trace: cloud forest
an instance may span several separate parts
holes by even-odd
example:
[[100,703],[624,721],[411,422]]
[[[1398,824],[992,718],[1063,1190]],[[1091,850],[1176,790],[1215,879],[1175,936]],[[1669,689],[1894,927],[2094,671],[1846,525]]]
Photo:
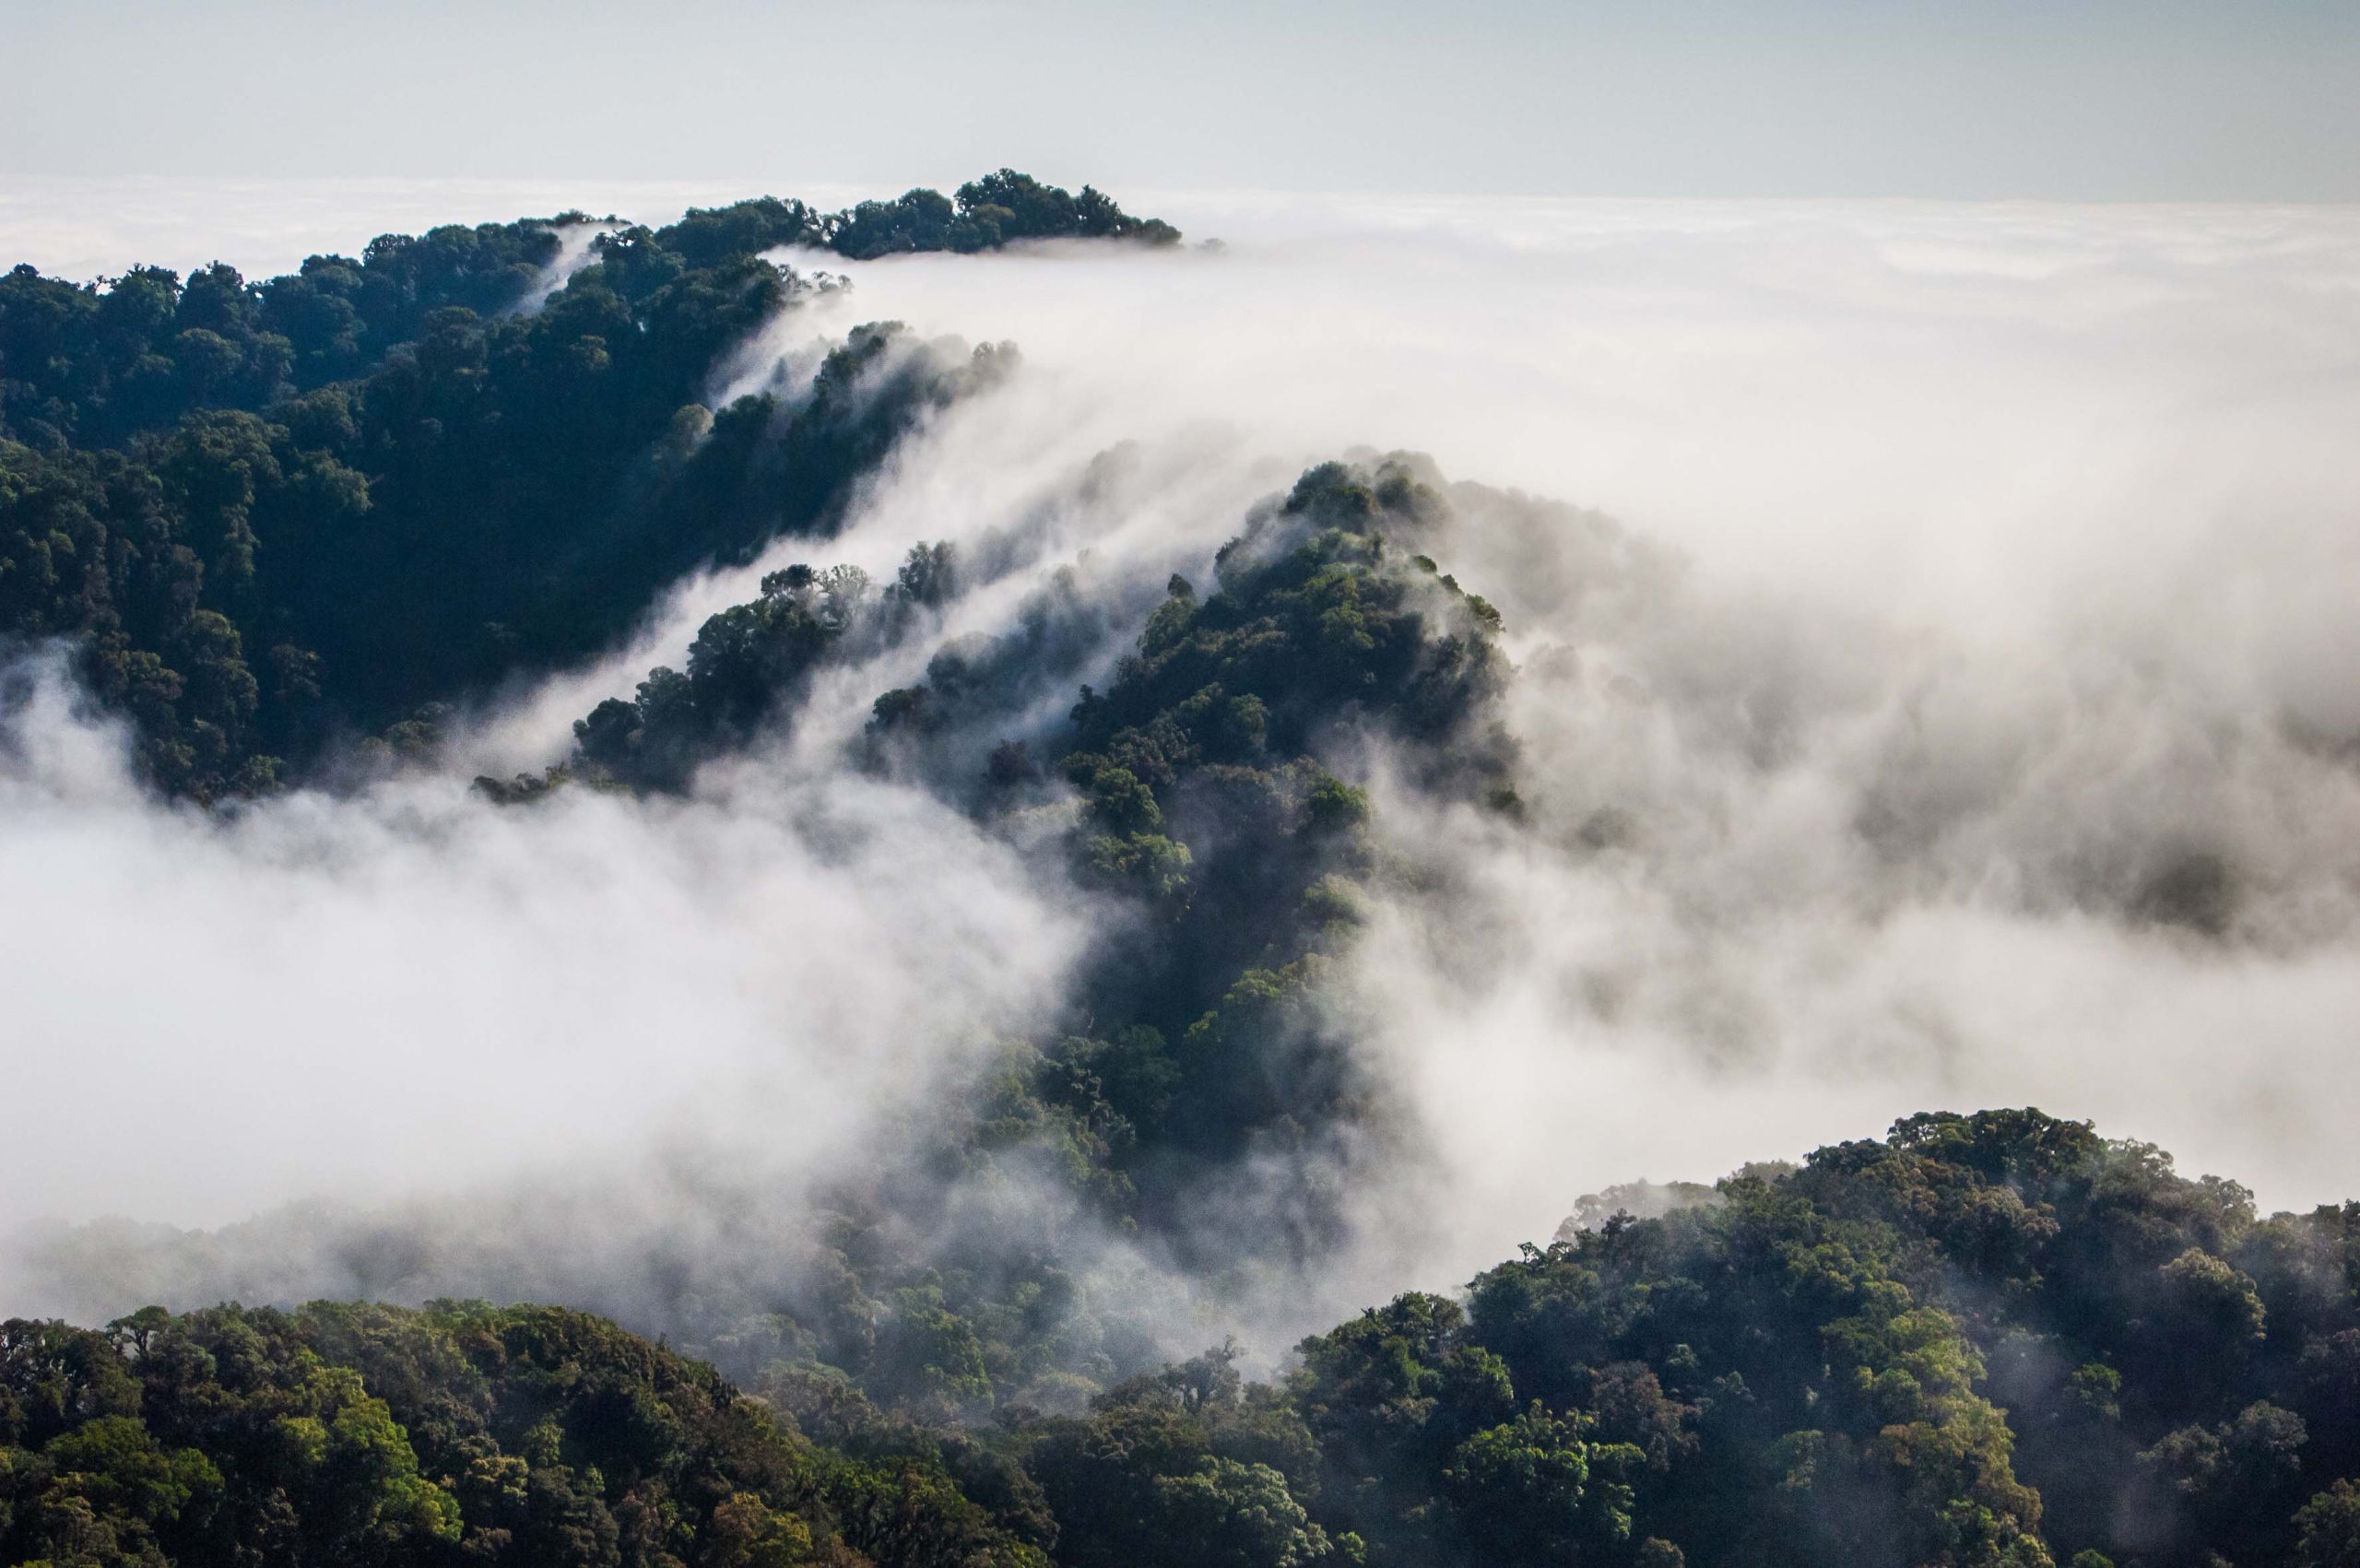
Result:
[[[766,195],[649,224],[582,211],[392,235],[257,279],[224,263],[0,276],[0,1563],[945,1568],[2256,1568],[2360,1566],[2360,1202],[2348,1127],[2360,960],[2360,645],[2351,639],[2355,234],[2347,217],[1847,210],[1234,207],[1214,235],[1009,171],[835,210]],[[1894,546],[1895,516],[1981,551]]]

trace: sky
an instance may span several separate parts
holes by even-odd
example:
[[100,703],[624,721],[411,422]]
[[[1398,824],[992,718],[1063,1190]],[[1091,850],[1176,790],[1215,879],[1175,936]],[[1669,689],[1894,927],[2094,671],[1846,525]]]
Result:
[[290,0],[8,0],[0,6],[0,174],[714,180],[764,185],[949,183],[1002,163],[1075,185],[1589,195],[2348,201],[2360,190],[2360,6],[2346,0],[2081,0],[2077,3],[1818,0],[1482,0],[1442,6],[1389,0],[880,0],[856,6],[702,0],[661,6],[384,0],[334,6]]

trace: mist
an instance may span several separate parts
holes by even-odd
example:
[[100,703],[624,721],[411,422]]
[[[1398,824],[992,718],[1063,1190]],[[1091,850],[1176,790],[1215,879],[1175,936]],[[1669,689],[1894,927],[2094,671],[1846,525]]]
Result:
[[221,813],[157,805],[132,781],[121,734],[84,707],[54,654],[25,658],[10,669],[5,847],[7,884],[46,894],[7,901],[12,1098],[65,1109],[45,1126],[20,1119],[0,1165],[9,1220],[119,1214],[183,1225],[220,1225],[291,1198],[361,1203],[467,1197],[501,1181],[546,1181],[670,1148],[747,1166],[789,1187],[844,1155],[888,1105],[1038,1015],[1076,944],[1079,910],[1044,902],[1000,847],[917,792],[748,769],[694,799],[653,808],[582,791],[533,813],[489,810],[442,774],[407,775],[341,796],[305,791]]
[[[608,656],[470,712],[434,765],[208,814],[143,795],[115,729],[81,701],[54,650],[18,650],[8,670],[0,790],[12,1136],[0,1149],[0,1225],[30,1237],[0,1284],[88,1313],[252,1292],[559,1293],[663,1325],[664,1301],[620,1281],[655,1236],[690,1273],[767,1237],[746,1274],[774,1270],[818,1174],[868,1150],[1010,1037],[1051,1026],[1094,911],[965,814],[939,777],[853,764],[871,701],[962,640],[995,638],[1052,588],[1095,612],[1061,666],[1008,697],[996,734],[1045,733],[1128,644],[1174,572],[1202,579],[1251,508],[1313,461],[1407,451],[1451,503],[1426,552],[1504,614],[1520,819],[1434,799],[1381,744],[1339,741],[1328,764],[1373,790],[1375,831],[1395,864],[1328,997],[1396,1116],[1349,1160],[1351,1256],[1320,1277],[1191,1282],[1164,1348],[1185,1352],[1236,1326],[1265,1352],[1396,1289],[1451,1288],[1617,1181],[1710,1179],[1927,1109],[2027,1103],[2165,1146],[2288,1207],[2360,1192],[2360,1157],[2339,1123],[2360,995],[2360,539],[2358,218],[2342,209],[1316,200],[1184,194],[1161,210],[1224,249],[1118,257],[1057,246],[827,265],[851,279],[714,370],[714,401],[866,320],[1021,349],[1020,373],[932,419],[855,500],[842,531],[674,585]],[[946,539],[970,565],[961,594],[909,637],[824,669],[788,729],[672,802],[572,790],[526,812],[490,806],[468,781],[561,760],[576,717],[683,653],[702,619],[792,560],[890,573],[913,544]],[[277,1212],[277,1228],[193,1255],[55,1228],[106,1217],[212,1230]],[[397,1218],[454,1241],[389,1274],[351,1267],[353,1232]],[[1167,1265],[1101,1236],[1110,1278]]]

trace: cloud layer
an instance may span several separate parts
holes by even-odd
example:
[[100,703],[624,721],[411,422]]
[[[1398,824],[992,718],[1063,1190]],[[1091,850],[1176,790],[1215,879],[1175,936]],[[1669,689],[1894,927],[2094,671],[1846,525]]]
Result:
[[[1114,655],[1174,570],[1201,575],[1252,500],[1343,450],[1416,448],[1463,487],[1433,554],[1507,616],[1523,824],[1432,805],[1381,752],[1338,757],[1374,784],[1382,832],[1416,878],[1387,888],[1338,997],[1412,1118],[1416,1155],[1360,1192],[1362,1247],[1302,1326],[1407,1285],[1443,1286],[1554,1226],[1581,1193],[1635,1176],[1704,1178],[1927,1108],[2026,1102],[2162,1142],[2290,1206],[2360,1192],[2360,1162],[2341,1126],[2360,988],[2359,467],[2345,450],[2360,407],[2360,218],[2309,210],[1296,201],[1200,196],[1162,210],[1226,251],[1109,258],[1060,249],[843,265],[855,286],[751,352],[745,372],[865,318],[1022,346],[1025,371],[928,429],[867,492],[839,539],[789,542],[747,570],[679,584],[612,657],[479,713],[444,771],[207,818],[144,799],[46,654],[14,666],[0,795],[0,938],[16,972],[5,1066],[20,1104],[47,1109],[0,1153],[0,1223],[103,1215],[214,1226],[284,1202],[492,1204],[502,1220],[441,1285],[568,1283],[514,1263],[576,1232],[513,1194],[593,1192],[616,1232],[714,1219],[740,1200],[690,1173],[743,1155],[780,1205],[923,1088],[1051,1008],[1091,915],[926,789],[844,766],[868,703],[953,638],[1001,631],[1061,572],[1106,632],[1041,685],[1027,722],[1045,725]],[[684,649],[700,620],[792,559],[889,573],[911,543],[936,538],[977,564],[971,588],[922,639],[830,673],[792,737],[667,807],[586,795],[504,814],[464,794],[467,776],[554,760],[574,716]]]

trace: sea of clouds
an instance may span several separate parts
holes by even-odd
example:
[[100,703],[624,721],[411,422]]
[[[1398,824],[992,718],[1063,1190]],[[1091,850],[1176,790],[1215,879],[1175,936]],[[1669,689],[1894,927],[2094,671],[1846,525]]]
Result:
[[[1341,758],[1373,785],[1386,844],[1422,875],[1378,896],[1338,997],[1407,1120],[1398,1170],[1356,1173],[1360,1244],[1271,1336],[1412,1286],[1446,1288],[1553,1227],[1580,1194],[1634,1177],[1703,1179],[1934,1109],[2028,1103],[2161,1144],[2287,1207],[2360,1194],[2360,1149],[2346,1137],[2360,984],[2360,213],[2351,209],[1446,200],[1124,193],[1224,248],[1145,254],[1051,246],[986,257],[784,258],[853,280],[716,370],[714,394],[808,373],[814,346],[867,319],[1021,347],[1022,372],[921,432],[861,499],[842,536],[674,586],[625,648],[473,713],[443,770],[211,816],[148,798],[51,655],[12,668],[0,738],[0,948],[9,970],[0,1227],[102,1218],[219,1227],[292,1202],[456,1213],[497,1192],[500,1237],[439,1288],[579,1289],[580,1279],[484,1260],[580,1246],[582,1230],[713,1226],[742,1167],[779,1203],[891,1126],[891,1112],[1047,1014],[1092,914],[928,791],[844,765],[873,696],[915,678],[941,642],[998,630],[1059,571],[1106,612],[1103,667],[1175,570],[1199,582],[1252,501],[1346,450],[1416,450],[1461,488],[1437,558],[1506,615],[1522,824],[1429,801],[1380,750]],[[830,674],[791,737],[667,805],[588,796],[504,812],[466,793],[468,778],[556,760],[576,715],[683,651],[702,619],[791,559],[891,572],[912,543],[940,538],[993,565],[922,639]],[[395,223],[576,206],[660,220],[706,191],[419,191],[395,212],[317,191],[180,183],[133,206],[99,186],[0,190],[0,251],[85,274],[225,257],[263,272]],[[92,1310],[160,1286],[134,1268],[101,1281],[22,1276],[14,1305]],[[245,1275],[248,1294],[370,1287],[331,1256]],[[164,1282],[191,1300],[221,1287],[202,1273]]]

